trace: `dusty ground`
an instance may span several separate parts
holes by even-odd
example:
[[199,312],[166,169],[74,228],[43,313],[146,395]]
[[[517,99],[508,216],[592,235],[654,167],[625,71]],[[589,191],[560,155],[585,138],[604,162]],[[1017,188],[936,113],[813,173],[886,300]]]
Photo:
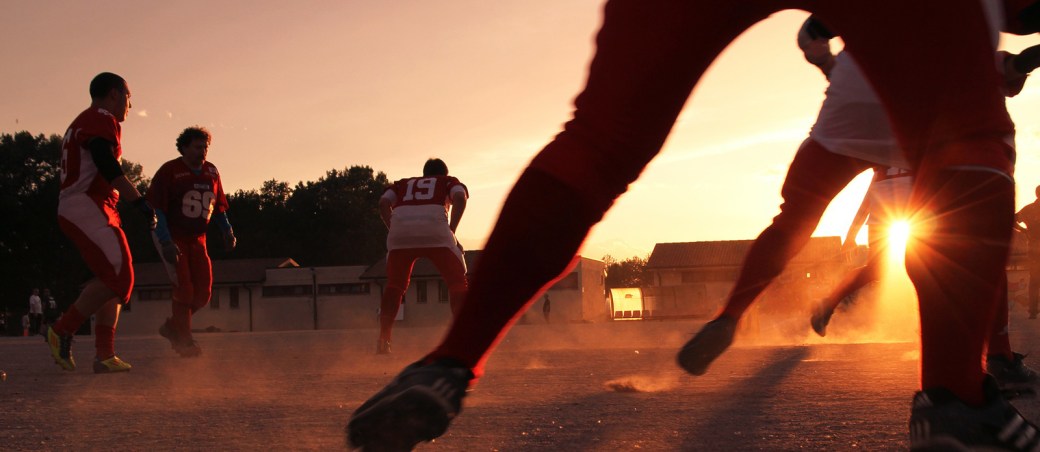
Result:
[[[489,362],[488,372],[447,435],[418,449],[435,450],[895,450],[907,448],[906,420],[917,377],[917,345],[909,342],[832,344],[799,338],[786,345],[739,342],[702,377],[686,377],[673,363],[674,353],[701,321],[635,322],[603,324],[517,326]],[[91,374],[92,338],[80,337],[73,351],[82,369],[69,374],[54,365],[41,338],[0,338],[0,366],[9,376],[0,386],[0,450],[80,450],[103,449],[156,450],[307,450],[343,448],[342,429],[352,410],[440,337],[440,329],[398,329],[393,356],[373,355],[375,330],[199,334],[205,354],[199,359],[179,359],[159,336],[118,337],[117,352],[135,367],[126,375]],[[1032,352],[1040,342],[1036,322],[1015,315],[1013,341],[1019,351]],[[1028,418],[1040,420],[1040,402],[1034,399],[1016,403]],[[1030,358],[1026,362],[1040,369],[1040,361]]]

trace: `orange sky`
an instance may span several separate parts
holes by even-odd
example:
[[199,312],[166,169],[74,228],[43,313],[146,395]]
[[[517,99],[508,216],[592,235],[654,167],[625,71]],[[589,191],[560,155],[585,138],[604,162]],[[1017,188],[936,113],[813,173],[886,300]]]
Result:
[[[142,164],[149,175],[175,154],[174,140],[182,128],[198,123],[215,134],[209,158],[220,168],[228,190],[254,189],[270,178],[292,183],[318,179],[329,169],[366,164],[394,179],[418,174],[426,157],[442,157],[456,176],[469,186],[472,197],[458,234],[467,248],[481,248],[507,191],[528,160],[558,132],[584,79],[602,2],[598,0],[547,1],[421,0],[385,2],[305,0],[293,2],[245,1],[188,1],[166,2],[97,1],[9,2],[4,6],[5,26],[0,28],[0,73],[7,87],[0,99],[0,132],[62,133],[74,116],[89,104],[87,85],[95,73],[108,70],[123,75],[131,86],[134,108],[124,126],[124,157]],[[778,210],[780,186],[786,167],[811,125],[822,98],[826,80],[802,59],[793,38],[806,13],[788,11],[759,24],[728,49],[700,84],[663,151],[593,233],[582,254],[589,257],[646,255],[655,243],[754,238]],[[1036,105],[1040,89],[1034,82],[1008,104],[1018,126],[1020,206],[1033,200],[1032,190],[1040,180],[1040,133]],[[863,177],[842,194],[825,216],[816,235],[842,235],[867,183]],[[1035,43],[1034,39],[1012,38],[1004,46],[1014,51]]]

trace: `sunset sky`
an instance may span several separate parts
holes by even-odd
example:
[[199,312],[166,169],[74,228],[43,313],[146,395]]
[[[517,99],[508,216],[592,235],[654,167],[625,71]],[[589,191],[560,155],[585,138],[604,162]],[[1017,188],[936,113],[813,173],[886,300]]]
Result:
[[[97,72],[112,71],[128,79],[134,107],[123,127],[124,158],[141,163],[148,175],[177,154],[173,141],[182,129],[193,124],[208,127],[214,135],[209,157],[221,170],[227,191],[258,189],[264,180],[314,181],[330,170],[365,164],[393,179],[418,175],[426,158],[439,156],[470,189],[471,199],[457,235],[469,249],[481,249],[508,190],[530,158],[559,131],[584,80],[602,4],[601,0],[519,1],[453,0],[343,1],[176,1],[170,2],[14,0],[3,4],[4,27],[0,27],[0,76],[6,87],[0,99],[0,133],[60,134],[88,103],[87,84]],[[595,230],[582,254],[591,258],[645,256],[657,242],[753,239],[778,211],[780,185],[787,166],[815,118],[827,83],[818,70],[803,61],[794,36],[806,12],[785,12],[758,24],[727,50],[698,87],[661,154]],[[1040,181],[1040,84],[1034,81],[1007,104],[1018,126],[1019,207],[1033,200],[1033,189]],[[815,235],[843,235],[866,187],[868,175],[857,180],[831,207]],[[1040,39],[1005,37],[1003,47],[1016,52]]]

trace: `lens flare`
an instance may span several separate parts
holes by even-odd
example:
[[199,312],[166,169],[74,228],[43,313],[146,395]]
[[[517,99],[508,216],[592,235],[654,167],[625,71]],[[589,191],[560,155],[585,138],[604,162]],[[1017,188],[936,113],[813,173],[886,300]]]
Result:
[[889,227],[888,231],[888,257],[892,260],[902,260],[904,256],[911,232],[911,226],[909,221],[905,220],[894,221]]

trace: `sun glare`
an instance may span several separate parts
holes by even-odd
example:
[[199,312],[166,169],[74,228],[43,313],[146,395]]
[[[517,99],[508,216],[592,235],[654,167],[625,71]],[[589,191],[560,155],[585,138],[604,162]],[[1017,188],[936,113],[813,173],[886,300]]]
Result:
[[889,257],[895,260],[901,260],[904,255],[911,231],[911,227],[909,222],[905,220],[894,221],[889,227],[888,234],[888,243]]

